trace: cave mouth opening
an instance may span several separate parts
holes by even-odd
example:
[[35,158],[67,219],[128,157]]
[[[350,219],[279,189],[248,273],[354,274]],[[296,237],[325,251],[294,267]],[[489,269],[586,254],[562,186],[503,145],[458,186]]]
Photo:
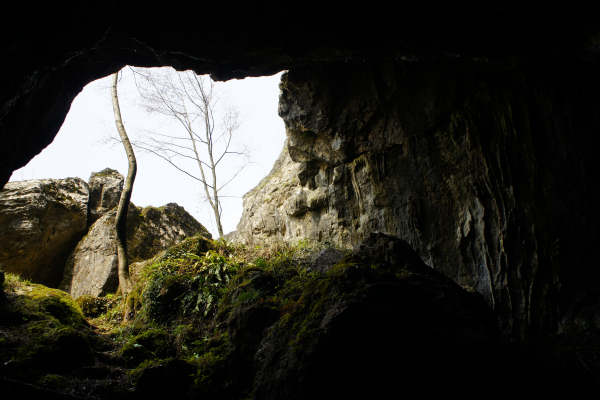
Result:
[[[223,118],[223,112],[237,112],[239,125],[234,133],[231,150],[245,152],[245,157],[228,156],[221,161],[217,175],[221,182],[231,181],[221,194],[223,213],[223,228],[225,233],[235,230],[242,213],[242,196],[260,182],[269,172],[282,149],[285,138],[285,128],[282,120],[278,115],[279,84],[283,70],[273,75],[214,82],[216,119]],[[125,176],[127,172],[127,159],[118,140],[110,94],[110,75],[88,83],[75,98],[64,121],[53,142],[25,166],[13,172],[10,181],[19,181],[35,179],[59,179],[77,176],[87,182],[92,173],[108,168],[115,169]],[[131,201],[139,206],[175,203],[181,205],[212,233],[214,238],[218,236],[213,214],[200,183],[172,165],[176,164],[186,171],[197,169],[189,158],[191,149],[181,149],[181,141],[173,140],[173,145],[165,157],[158,157],[147,149],[137,148],[138,170]],[[170,67],[141,68],[125,66],[122,70],[118,85],[119,97],[125,126],[133,141],[155,144],[157,139],[181,135],[182,125],[173,116],[162,115],[140,96],[140,75],[152,72],[175,78],[191,71],[177,71]]]

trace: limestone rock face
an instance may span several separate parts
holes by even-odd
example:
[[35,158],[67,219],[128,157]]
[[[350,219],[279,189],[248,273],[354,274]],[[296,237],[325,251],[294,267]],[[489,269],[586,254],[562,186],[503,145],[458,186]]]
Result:
[[60,281],[68,254],[85,232],[87,225],[88,185],[82,180],[75,177],[65,179],[47,179],[7,183],[0,193],[0,262],[7,272],[17,273],[23,277],[51,286],[56,286]]
[[[320,211],[327,209],[329,198],[329,187],[308,187],[301,184],[308,171],[306,164],[294,162],[290,156],[286,142],[280,156],[269,175],[262,180],[257,187],[243,196],[243,214],[236,231],[229,239],[249,244],[268,243],[275,243],[282,240],[293,242],[305,238],[322,241],[329,241],[335,238],[336,245],[340,227],[337,223],[337,218]],[[315,224],[314,215],[318,215],[322,218]],[[346,246],[352,246],[352,242],[346,242]]]
[[294,212],[292,203],[296,191],[302,191],[298,177],[299,169],[299,164],[292,161],[285,145],[283,150],[269,175],[262,180],[258,185],[243,197],[243,213],[236,230],[228,235],[228,240],[239,241],[249,244],[257,243],[274,242],[284,239],[290,239],[300,236],[300,232],[291,235],[291,231],[303,229],[301,223],[296,224],[297,219],[286,218],[286,214]]
[[118,264],[116,238],[114,227],[114,219],[116,212],[112,211],[103,215],[91,226],[87,234],[77,245],[67,260],[65,267],[65,273],[60,288],[69,292],[74,299],[82,295],[102,296],[118,288]]
[[279,112],[286,125],[288,143],[271,174],[244,198],[244,210],[235,238],[243,242],[309,239],[350,248],[373,232],[384,232],[402,238],[413,247],[424,261],[469,290],[479,292],[498,315],[505,333],[522,339],[532,334],[556,332],[569,310],[578,309],[578,302],[591,302],[596,290],[591,283],[600,279],[597,269],[584,267],[594,264],[593,238],[598,238],[598,211],[588,199],[593,198],[589,179],[598,179],[591,138],[600,125],[589,107],[600,107],[596,92],[599,82],[572,78],[568,84],[558,85],[551,74],[501,69],[489,64],[465,61],[440,65],[433,62],[398,63],[384,62],[378,65],[335,65],[291,70],[282,78]]
[[[116,239],[114,228],[115,208],[98,219],[90,228],[86,236],[79,242],[67,261],[63,280],[59,288],[71,293],[74,298],[84,295],[100,296],[115,291],[118,286],[118,265]],[[127,250],[130,263],[150,258],[159,252],[189,236],[200,234],[210,237],[210,233],[180,206],[171,203],[163,207],[147,207],[142,209],[131,204],[128,213],[128,219]]]
[[124,178],[118,171],[108,168],[98,172],[92,173],[88,182],[89,190],[89,202],[88,206],[89,212],[89,225],[93,224],[97,219],[118,205],[123,186]]

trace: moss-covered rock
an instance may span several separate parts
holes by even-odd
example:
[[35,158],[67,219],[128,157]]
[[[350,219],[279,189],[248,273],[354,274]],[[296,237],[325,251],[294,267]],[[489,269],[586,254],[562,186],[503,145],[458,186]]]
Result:
[[[432,395],[463,393],[465,378],[474,394],[493,386],[498,379],[528,388],[536,388],[545,376],[556,377],[559,372],[502,340],[493,314],[479,295],[464,290],[447,278],[425,265],[405,241],[381,234],[371,236],[352,252],[338,250],[320,251],[304,243],[264,248],[233,245],[199,236],[189,238],[140,266],[134,273],[135,287],[123,304],[116,299],[106,300],[107,311],[91,321],[108,336],[100,353],[79,309],[66,294],[29,284],[9,275],[6,285],[11,308],[3,308],[2,318],[12,335],[0,337],[3,356],[10,354],[10,373],[57,388],[65,377],[68,388],[76,387],[83,379],[72,374],[76,369],[95,384],[94,394],[101,399],[126,393],[137,398],[174,395],[183,398],[239,399],[380,398],[390,393],[419,390]],[[122,317],[124,309],[135,311],[126,322]],[[84,308],[92,299],[78,299]],[[60,353],[61,363],[51,363]]]
[[93,355],[93,334],[80,309],[67,293],[54,289],[20,280],[16,275],[9,275],[6,286],[6,301],[0,306],[1,324],[3,335],[0,351],[0,358],[5,373],[10,376],[30,376],[45,372],[62,372],[72,370],[92,361]]
[[180,399],[189,398],[189,390],[196,368],[188,362],[178,359],[168,358],[170,359],[148,361],[143,363],[131,373],[131,377],[135,384],[135,388],[134,397],[139,399],[158,398],[176,398]]
[[478,368],[493,366],[484,359],[497,350],[501,345],[492,314],[478,296],[463,291],[449,280],[429,269],[405,243],[393,238],[377,237],[387,250],[376,255],[362,249],[335,265],[325,273],[297,277],[288,281],[279,293],[282,316],[266,331],[253,359],[257,368],[253,384],[253,397],[258,398],[377,398],[392,393],[401,385],[403,391],[425,386],[432,377],[448,390],[465,373],[484,387],[487,377],[478,373]]
[[[137,311],[133,324],[137,332],[123,347],[122,354],[132,358],[139,369],[162,364],[166,358],[175,357],[194,367],[195,371],[184,392],[191,396],[219,399],[232,398],[288,399],[367,396],[381,394],[395,386],[399,378],[403,386],[414,388],[432,374],[449,385],[457,379],[459,370],[489,384],[483,371],[492,367],[487,357],[502,359],[502,346],[492,313],[478,295],[464,291],[451,281],[427,267],[405,242],[381,234],[367,241],[354,254],[335,253],[322,268],[311,268],[321,253],[313,251],[305,252],[303,246],[265,249],[234,247],[200,238],[189,239],[169,250],[142,271],[136,287]],[[172,347],[162,348],[167,340]],[[148,344],[140,343],[146,337]]]
[[135,367],[144,361],[155,359],[164,359],[174,355],[174,349],[171,345],[172,338],[164,329],[150,328],[131,338],[127,341],[120,351],[120,355],[127,365]]
[[94,318],[106,313],[108,309],[108,305],[109,299],[102,297],[98,297],[87,295],[79,296],[75,301],[81,310],[84,316],[90,318]]

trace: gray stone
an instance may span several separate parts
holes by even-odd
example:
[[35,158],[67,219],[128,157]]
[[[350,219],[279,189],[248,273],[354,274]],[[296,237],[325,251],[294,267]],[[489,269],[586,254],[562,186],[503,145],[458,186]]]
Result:
[[[326,234],[320,231],[326,227],[338,230],[336,219],[327,213],[328,201],[328,189],[324,187],[311,188],[302,186],[300,176],[308,170],[306,164],[293,161],[288,151],[289,146],[285,145],[270,174],[261,181],[259,185],[245,195],[243,199],[243,213],[235,233],[231,233],[230,240],[250,244],[271,244],[282,240],[294,243],[301,239],[320,240],[328,238],[333,231]],[[323,219],[317,224],[313,221],[315,217]],[[349,242],[344,247],[352,246]]]
[[[84,295],[100,296],[116,291],[118,286],[118,265],[116,239],[114,228],[115,208],[101,217],[92,225],[87,234],[79,243],[70,256],[66,264],[64,277],[60,288],[71,293],[74,298]],[[167,248],[189,236],[200,234],[210,238],[210,233],[179,205],[171,203],[161,207],[151,207],[141,208],[131,204],[127,215],[127,249],[129,262],[133,264],[152,257]]]
[[330,270],[334,265],[338,263],[342,260],[344,256],[344,252],[337,249],[331,248],[327,248],[322,250],[314,255],[312,260],[309,265],[310,270],[318,272],[324,273]]
[[289,70],[282,78],[279,112],[286,125],[287,143],[271,174],[245,196],[243,214],[234,237],[239,242],[262,244],[303,240],[325,242],[350,250],[375,231],[394,235],[409,243],[426,263],[470,291],[478,292],[497,313],[505,334],[522,339],[532,329],[558,326],[558,317],[565,309],[558,306],[582,301],[579,292],[595,293],[589,282],[597,281],[591,257],[597,226],[591,194],[577,198],[574,188],[585,188],[593,168],[590,157],[583,168],[581,154],[593,154],[593,146],[563,147],[568,138],[585,136],[570,121],[578,120],[577,107],[559,108],[566,98],[579,105],[578,91],[553,92],[533,83],[531,88],[509,74],[499,83],[494,72],[478,65],[469,66],[476,74],[465,73],[464,65],[441,68],[434,63],[424,62],[414,66],[385,62],[375,66],[350,65]]
[[130,262],[145,260],[155,255],[159,252],[171,246],[188,237],[200,234],[207,238],[211,238],[210,232],[183,208],[175,203],[170,203],[164,206],[139,208],[134,206],[130,208],[128,215],[127,249]]
[[89,202],[88,206],[89,214],[89,219],[88,224],[90,225],[107,212],[118,206],[123,186],[124,178],[118,171],[108,168],[98,172],[92,173],[88,182],[89,190]]
[[65,267],[65,273],[60,288],[69,292],[74,299],[83,295],[100,296],[116,290],[118,285],[118,264],[116,240],[116,233],[114,227],[114,218],[117,211],[113,210],[99,218],[90,228],[87,234],[77,245],[67,260]]
[[51,286],[56,286],[61,280],[64,265],[69,253],[85,232],[87,225],[88,186],[84,181],[78,178],[33,180],[7,183],[0,193],[0,263],[4,264],[7,272],[17,273],[24,278]]

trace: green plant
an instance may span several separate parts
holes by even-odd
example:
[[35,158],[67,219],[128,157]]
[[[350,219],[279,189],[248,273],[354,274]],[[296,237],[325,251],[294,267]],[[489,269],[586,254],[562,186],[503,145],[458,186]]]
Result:
[[95,318],[107,312],[108,308],[109,299],[87,295],[79,296],[75,301],[82,311],[84,316],[91,318]]

